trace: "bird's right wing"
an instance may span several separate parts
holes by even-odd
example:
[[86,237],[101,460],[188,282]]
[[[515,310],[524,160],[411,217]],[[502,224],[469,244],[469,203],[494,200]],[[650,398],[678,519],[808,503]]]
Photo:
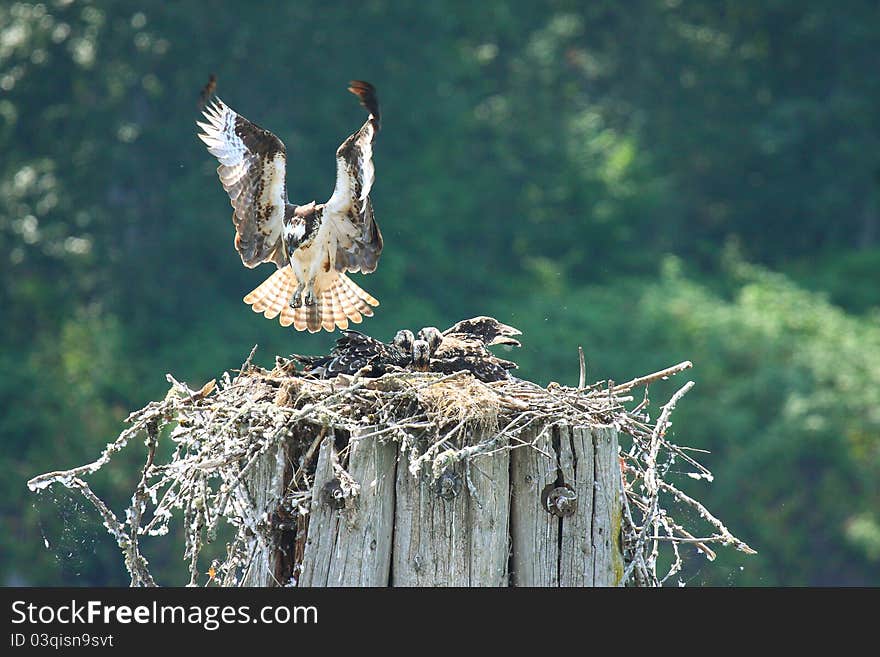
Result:
[[283,226],[286,204],[286,153],[284,144],[278,137],[244,118],[215,97],[202,111],[208,122],[196,122],[204,132],[197,135],[220,162],[217,173],[234,209],[233,220],[236,229],[235,246],[246,266],[252,268],[263,262],[273,261],[281,268],[288,264],[284,249]]

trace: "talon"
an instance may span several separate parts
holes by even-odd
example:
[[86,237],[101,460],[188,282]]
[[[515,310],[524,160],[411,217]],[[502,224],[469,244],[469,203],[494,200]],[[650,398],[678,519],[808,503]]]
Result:
[[314,295],[312,291],[308,291],[306,295],[304,301],[306,306],[312,306],[316,304],[316,301]]
[[295,291],[292,299],[290,303],[290,308],[299,308],[302,304],[302,295],[303,285],[299,285]]

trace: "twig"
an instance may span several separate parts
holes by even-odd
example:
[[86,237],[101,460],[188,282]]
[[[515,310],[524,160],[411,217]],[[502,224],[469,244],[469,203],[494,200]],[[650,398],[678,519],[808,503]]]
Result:
[[[656,471],[656,462],[661,443],[661,439],[665,433],[669,421],[669,417],[678,402],[694,385],[694,381],[689,381],[681,387],[663,407],[659,418],[652,434],[647,453],[644,455],[646,468],[644,474],[643,481],[650,501],[641,530],[636,540],[634,550],[637,555],[641,555],[648,533],[648,528],[654,526],[655,520],[659,505],[659,481]],[[634,560],[626,569],[624,575],[624,580],[628,579],[636,563]],[[657,547],[652,544],[652,551]]]
[[[700,515],[717,529],[719,533],[719,538],[714,539],[733,546],[738,550],[748,554],[756,554],[758,553],[744,542],[732,535],[728,529],[700,503],[668,483],[661,481],[659,483],[660,488],[669,492],[679,500],[687,504],[698,511]],[[708,542],[706,539],[701,542]]]
[[579,364],[579,375],[578,390],[580,391],[584,389],[586,381],[586,370],[584,353],[583,349],[579,344],[578,348]]
[[654,373],[641,377],[636,378],[628,382],[614,386],[611,392],[620,392],[658,380],[667,378],[692,367],[693,365],[691,361],[684,361],[676,365]]

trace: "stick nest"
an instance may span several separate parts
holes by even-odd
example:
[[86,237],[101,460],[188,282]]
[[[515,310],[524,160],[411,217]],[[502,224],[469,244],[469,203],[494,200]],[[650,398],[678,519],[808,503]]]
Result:
[[[343,376],[326,381],[298,375],[292,362],[279,358],[271,371],[252,365],[253,351],[240,369],[194,391],[168,374],[171,387],[163,400],[151,402],[126,418],[130,426],[108,445],[96,461],[70,470],[45,473],[27,482],[32,491],[57,483],[80,491],[95,508],[120,549],[133,585],[156,585],[139,543],[141,536],[166,534],[173,517],[182,515],[190,584],[241,585],[257,547],[270,545],[278,526],[293,526],[308,513],[313,492],[311,484],[320,441],[328,434],[344,444],[348,437],[396,441],[411,473],[438,479],[449,465],[503,450],[534,448],[519,436],[529,426],[539,435],[557,425],[615,426],[621,445],[622,542],[626,566],[623,579],[628,585],[657,586],[682,570],[681,545],[694,544],[710,561],[716,557],[710,543],[727,545],[748,553],[754,553],[702,505],[665,478],[673,462],[688,464],[691,477],[711,481],[711,473],[691,456],[694,451],[671,443],[666,437],[671,411],[694,382],[688,382],[669,400],[653,423],[648,416],[648,384],[691,368],[689,361],[620,385],[604,380],[589,386],[568,387],[552,383],[545,388],[518,378],[484,384],[465,371],[449,375],[403,371],[373,379]],[[145,436],[146,463],[122,520],[90,489],[87,478],[105,465],[134,438]],[[248,476],[266,454],[293,438],[285,497],[258,508],[255,490],[248,490]],[[232,528],[225,556],[213,559],[204,573],[204,547],[215,539],[221,524]],[[342,496],[356,496],[360,487],[345,471],[345,447],[336,466]],[[671,566],[664,575],[657,574],[660,549],[669,550]],[[705,535],[677,520],[680,515],[693,518],[695,510]],[[170,458],[157,462],[159,441],[171,441]],[[632,393],[643,388],[644,393],[638,403]]]

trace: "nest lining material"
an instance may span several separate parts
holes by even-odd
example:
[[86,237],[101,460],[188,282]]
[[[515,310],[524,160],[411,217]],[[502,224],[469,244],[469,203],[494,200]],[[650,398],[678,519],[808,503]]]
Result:
[[[617,386],[611,380],[576,388],[551,383],[547,388],[516,378],[484,384],[465,371],[448,375],[403,371],[368,379],[341,375],[332,380],[297,376],[291,363],[280,358],[272,371],[251,365],[253,351],[235,377],[227,373],[195,391],[168,375],[171,388],[163,401],[153,402],[126,418],[130,425],[94,462],[74,469],[43,474],[28,482],[33,491],[58,483],[79,490],[95,506],[121,550],[134,586],[155,584],[139,545],[141,535],[165,535],[176,510],[183,512],[186,541],[184,557],[190,564],[191,586],[205,576],[198,564],[205,542],[214,539],[222,519],[236,530],[224,559],[215,559],[208,572],[211,581],[226,585],[238,585],[253,553],[254,540],[268,546],[274,520],[258,508],[245,481],[263,456],[295,435],[300,444],[287,447],[294,471],[281,504],[291,518],[308,513],[317,449],[322,438],[330,432],[339,444],[339,462],[334,464],[345,496],[358,495],[358,484],[345,473],[346,442],[349,438],[397,441],[413,475],[425,472],[436,481],[451,464],[531,445],[518,437],[531,424],[545,430],[559,424],[579,426],[611,425],[632,439],[629,449],[620,453],[623,476],[625,581],[638,585],[658,585],[681,569],[680,543],[694,543],[710,560],[715,556],[708,544],[715,542],[753,552],[706,509],[663,478],[675,458],[695,468],[692,477],[711,480],[711,474],[680,447],[664,438],[672,408],[693,383],[689,381],[667,404],[654,424],[646,414],[648,384],[692,367],[689,361]],[[148,454],[144,470],[123,521],[92,492],[85,478],[107,464],[132,438],[145,433]],[[661,494],[665,505],[693,508],[714,532],[702,539],[687,531],[661,504]],[[674,564],[663,578],[657,576],[657,549],[659,544],[673,548]],[[174,451],[165,463],[156,462],[156,448],[166,429]],[[645,398],[631,409],[634,389],[645,386]]]

